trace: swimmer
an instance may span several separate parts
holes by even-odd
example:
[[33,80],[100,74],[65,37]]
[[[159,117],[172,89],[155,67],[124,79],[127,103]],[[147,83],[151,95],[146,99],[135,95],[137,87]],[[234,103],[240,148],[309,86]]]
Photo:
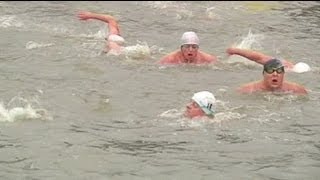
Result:
[[218,59],[214,56],[206,53],[199,50],[199,39],[196,33],[194,32],[186,32],[182,34],[181,40],[180,49],[177,50],[163,57],[162,58],[158,63],[163,65],[170,64],[201,64],[216,63]]
[[[230,49],[229,47],[226,51],[229,56],[234,55],[239,55],[253,61],[258,63],[264,65],[271,59],[274,59],[274,57],[266,55],[262,53],[255,51],[247,49],[243,49],[231,47]],[[283,64],[286,71],[291,71],[299,73],[310,71],[310,67],[308,64],[301,62],[294,64],[291,62],[287,60],[282,60],[282,64]]]
[[239,90],[238,91],[242,93],[250,93],[267,91],[272,92],[292,93],[295,94],[303,95],[307,94],[307,93],[306,89],[302,86],[298,84],[290,82],[285,81],[284,78],[285,71],[285,67],[280,60],[274,58],[264,62],[263,70],[262,75],[263,73],[263,80],[246,84],[237,89]]
[[123,37],[120,35],[120,31],[118,22],[117,21],[113,16],[104,14],[100,14],[87,11],[80,11],[77,16],[81,20],[85,20],[94,19],[102,21],[108,24],[109,32],[109,33],[105,39],[107,41],[106,46],[104,50],[105,53],[110,52],[114,54],[120,54],[123,48],[123,45],[125,41]]
[[191,102],[186,105],[186,109],[184,113],[184,116],[188,118],[205,117],[213,118],[215,113],[215,108],[216,100],[214,96],[211,92],[205,91],[201,91],[196,93],[195,93],[191,99]]

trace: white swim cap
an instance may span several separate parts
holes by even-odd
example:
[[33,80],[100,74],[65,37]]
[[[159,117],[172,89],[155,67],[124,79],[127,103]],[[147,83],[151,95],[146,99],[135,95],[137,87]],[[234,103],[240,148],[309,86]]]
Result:
[[116,42],[117,43],[121,45],[124,44],[125,41],[123,37],[120,36],[115,34],[110,34],[112,35],[109,35],[107,40],[110,41]]
[[192,100],[194,100],[201,108],[205,113],[207,115],[211,115],[215,113],[215,108],[216,100],[213,94],[207,91],[200,91],[202,92],[198,92],[193,95]]
[[194,44],[199,45],[199,39],[196,33],[194,32],[186,32],[182,35],[181,40],[181,45],[188,44]]
[[298,73],[302,73],[305,72],[310,71],[311,68],[310,67],[308,64],[302,62],[298,62],[300,63],[295,64],[293,68],[293,71]]

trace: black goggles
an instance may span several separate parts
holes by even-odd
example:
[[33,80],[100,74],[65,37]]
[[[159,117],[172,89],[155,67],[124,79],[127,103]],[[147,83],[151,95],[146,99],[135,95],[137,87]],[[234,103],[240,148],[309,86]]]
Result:
[[283,65],[282,67],[276,68],[270,67],[264,68],[264,72],[265,72],[269,74],[271,74],[276,71],[278,74],[284,73],[285,71]]

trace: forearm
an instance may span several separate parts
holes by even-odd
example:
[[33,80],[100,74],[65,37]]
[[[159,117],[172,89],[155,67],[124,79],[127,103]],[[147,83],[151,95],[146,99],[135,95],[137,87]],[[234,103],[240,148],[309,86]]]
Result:
[[234,54],[242,56],[248,59],[256,62],[263,65],[264,64],[270,59],[273,57],[269,56],[268,56],[264,54],[251,50],[235,48],[233,48],[229,49],[229,55],[234,55]]
[[116,23],[116,19],[112,16],[108,15],[95,13],[91,13],[90,16],[91,19],[94,19],[102,21],[108,23]]
[[80,19],[81,20],[93,19],[105,22],[107,25],[109,29],[109,34],[115,34],[119,35],[120,33],[120,32],[117,20],[112,16],[110,15],[94,13],[86,11],[78,13],[78,16]]
[[165,64],[169,64],[170,63],[167,58],[162,58],[159,62],[158,60],[158,64],[165,65]]

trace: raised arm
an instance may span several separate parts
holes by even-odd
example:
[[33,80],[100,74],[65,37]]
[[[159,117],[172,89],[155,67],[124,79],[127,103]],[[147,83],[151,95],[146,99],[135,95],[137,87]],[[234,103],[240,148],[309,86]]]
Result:
[[91,12],[86,11],[82,11],[77,14],[79,15],[77,15],[80,20],[83,20],[94,19],[102,21],[108,24],[109,32],[109,34],[113,34],[120,35],[120,32],[118,23],[116,19],[112,16],[104,14],[99,14]]
[[229,54],[227,55],[239,55],[263,65],[269,60],[273,58],[272,57],[252,50],[236,48],[228,48],[226,52]]
[[[228,48],[226,52],[229,54],[227,55],[234,55],[234,54],[242,56],[248,59],[256,62],[263,65],[268,61],[274,57],[269,56],[259,52],[251,50],[246,49],[234,48]],[[282,60],[283,65],[287,68],[292,69],[294,66],[295,65],[291,62],[287,60]]]

